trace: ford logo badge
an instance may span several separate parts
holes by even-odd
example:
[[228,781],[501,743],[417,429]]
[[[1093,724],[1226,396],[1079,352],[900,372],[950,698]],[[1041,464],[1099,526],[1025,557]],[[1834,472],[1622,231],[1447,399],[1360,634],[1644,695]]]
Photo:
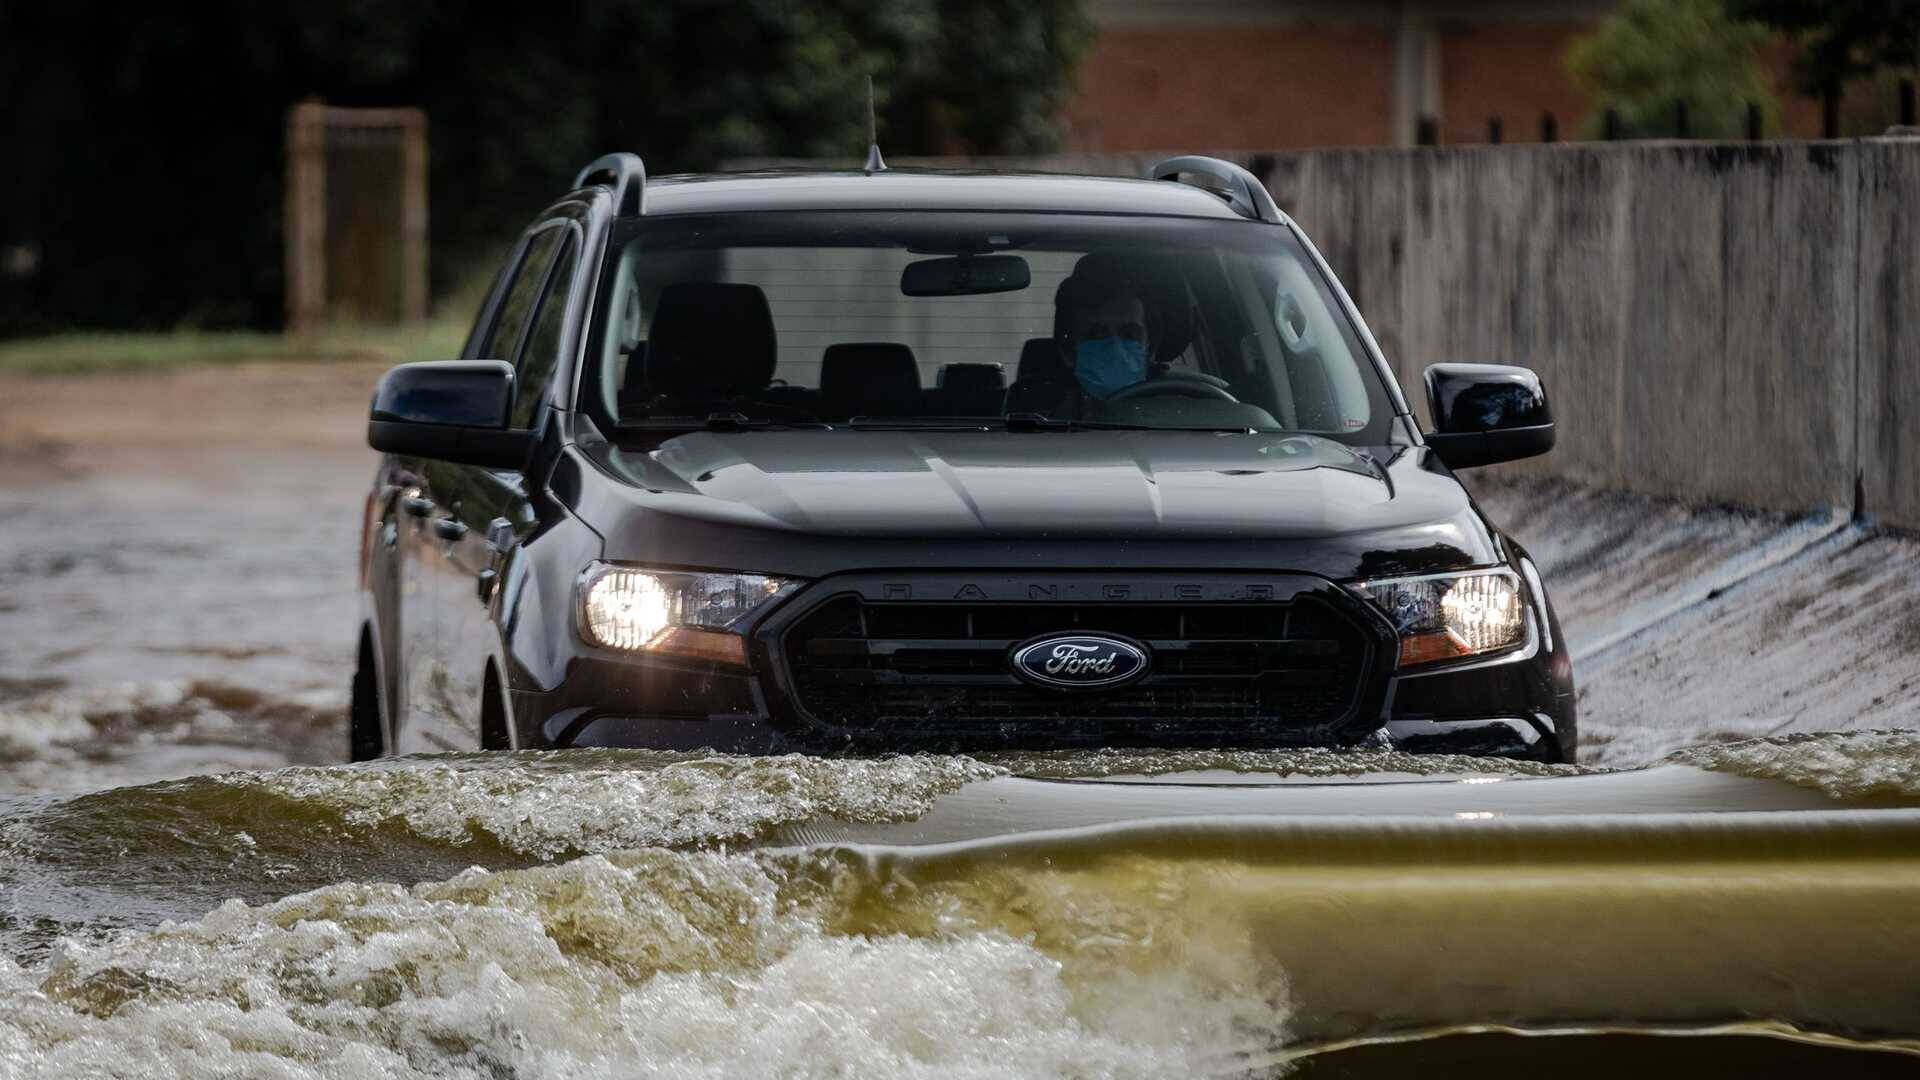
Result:
[[1016,646],[1011,657],[1012,670],[1020,678],[1035,685],[1058,690],[1097,690],[1118,687],[1143,677],[1148,669],[1148,655],[1144,646],[1123,638],[1093,634],[1050,634]]

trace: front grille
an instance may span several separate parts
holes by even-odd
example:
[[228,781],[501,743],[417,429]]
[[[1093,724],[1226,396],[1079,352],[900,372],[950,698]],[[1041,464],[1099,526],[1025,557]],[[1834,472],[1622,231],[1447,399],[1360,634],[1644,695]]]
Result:
[[[1229,730],[1322,729],[1343,719],[1354,705],[1368,657],[1367,637],[1355,622],[1326,600],[1307,594],[1285,601],[1222,603],[976,603],[880,601],[845,593],[798,618],[785,635],[784,651],[796,704],[817,722],[858,730],[942,733],[984,728],[1040,734],[1069,728],[1156,733],[1161,736]],[[1109,691],[1060,692],[1031,686],[1012,675],[1009,651],[1027,639],[1054,632],[1112,633],[1145,643],[1151,655],[1151,671],[1141,681]]]

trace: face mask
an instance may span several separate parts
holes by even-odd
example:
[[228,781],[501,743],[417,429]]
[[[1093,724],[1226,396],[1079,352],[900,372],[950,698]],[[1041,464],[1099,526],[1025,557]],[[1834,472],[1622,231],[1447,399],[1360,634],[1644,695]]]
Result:
[[1141,342],[1120,338],[1108,337],[1079,342],[1076,348],[1074,374],[1088,394],[1097,399],[1104,399],[1121,389],[1145,380],[1147,370],[1145,345]]

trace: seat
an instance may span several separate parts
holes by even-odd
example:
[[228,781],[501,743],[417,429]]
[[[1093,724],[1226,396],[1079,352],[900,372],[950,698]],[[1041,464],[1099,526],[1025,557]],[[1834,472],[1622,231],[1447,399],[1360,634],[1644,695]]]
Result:
[[942,367],[937,381],[939,398],[938,409],[955,416],[997,416],[1001,414],[1005,398],[1005,379],[1003,365],[991,363],[953,363]]
[[759,286],[729,283],[675,283],[661,289],[644,352],[634,355],[644,363],[630,363],[620,397],[623,402],[666,399],[671,408],[698,412],[723,410],[742,398],[758,395],[771,382],[777,359],[777,339],[768,301]]
[[905,416],[919,413],[921,385],[918,365],[910,348],[904,344],[876,342],[872,343],[843,343],[830,346],[823,353],[820,377],[821,410],[824,416],[838,418],[857,416]]
[[1026,341],[1022,348],[1015,374],[1015,383],[1038,381],[1052,381],[1063,379],[1067,373],[1057,345],[1053,338],[1033,338]]
[[1023,412],[1050,415],[1060,414],[1064,403],[1077,399],[1078,386],[1063,359],[1055,340],[1050,338],[1033,338],[1024,343],[1016,372],[1016,380],[1004,395],[1004,410],[1009,415]]

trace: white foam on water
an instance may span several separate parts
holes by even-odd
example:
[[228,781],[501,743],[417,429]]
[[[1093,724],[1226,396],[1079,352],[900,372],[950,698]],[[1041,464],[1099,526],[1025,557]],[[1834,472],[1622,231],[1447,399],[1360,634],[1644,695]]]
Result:
[[1428,777],[1491,775],[1522,777],[1568,776],[1598,771],[1577,766],[1501,758],[1475,757],[1453,754],[1416,754],[1390,749],[1315,747],[1276,749],[1093,749],[1011,752],[982,755],[982,759],[1013,774],[1041,778],[1084,778],[1130,776],[1166,776],[1175,774],[1220,771],[1287,779],[1326,779],[1389,775]]
[[1836,799],[1883,797],[1920,797],[1920,731],[1876,731],[1793,734],[1688,748],[1671,754],[1668,760],[1705,769],[1786,782],[1817,789]]
[[330,746],[339,742],[329,732],[344,709],[343,695],[333,690],[286,691],[275,697],[234,685],[185,678],[113,683],[80,688],[59,687],[0,704],[0,791],[15,793],[71,793],[150,783],[212,771],[271,768],[302,759],[312,740]]
[[296,768],[215,778],[220,783],[324,807],[360,829],[396,824],[425,839],[458,845],[485,838],[521,854],[545,857],[571,852],[596,852],[753,839],[779,825],[819,817],[868,822],[906,821],[924,813],[938,795],[999,774],[998,770],[965,757],[907,756],[878,759],[836,760],[796,755],[762,758],[673,755],[610,751],[571,751],[412,761],[368,768]]
[[46,962],[27,969],[0,958],[0,1076],[285,1077],[728,1077],[774,1073],[791,1077],[1154,1077],[1202,1073],[1222,1065],[1221,1036],[1249,1049],[1280,1043],[1285,1006],[1272,993],[1246,994],[1217,968],[1160,974],[1105,967],[1083,955],[1057,957],[1005,933],[957,926],[925,936],[837,934],[828,929],[820,865],[760,856],[655,851],[502,873],[475,872],[416,888],[340,884],[254,909],[233,901],[202,919],[93,946],[67,942]]

